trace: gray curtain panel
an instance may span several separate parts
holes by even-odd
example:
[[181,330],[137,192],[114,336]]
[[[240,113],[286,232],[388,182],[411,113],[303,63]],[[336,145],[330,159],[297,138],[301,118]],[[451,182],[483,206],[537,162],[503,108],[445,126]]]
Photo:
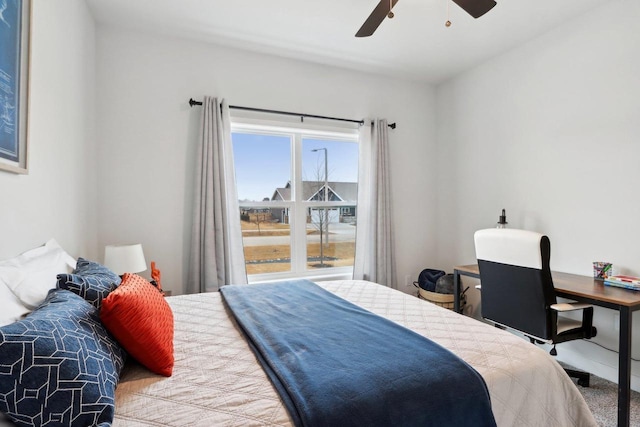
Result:
[[247,280],[240,222],[240,218],[236,187],[231,137],[229,108],[225,101],[220,102],[217,98],[205,96],[202,107],[202,126],[201,139],[196,162],[196,187],[190,258],[187,285],[187,293],[194,293],[216,291],[225,284],[246,284]]
[[388,128],[386,119],[374,120],[372,126],[363,126],[360,135],[360,149],[356,243],[354,267],[354,279],[368,280],[397,289],[395,259],[393,249],[393,239],[388,146]]

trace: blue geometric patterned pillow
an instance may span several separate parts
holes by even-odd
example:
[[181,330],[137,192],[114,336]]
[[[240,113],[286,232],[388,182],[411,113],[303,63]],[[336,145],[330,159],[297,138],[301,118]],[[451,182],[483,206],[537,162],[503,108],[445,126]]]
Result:
[[103,299],[120,284],[121,278],[106,267],[98,263],[81,258],[78,258],[75,270],[70,274],[61,274],[57,275],[57,288],[71,291],[92,303],[95,307],[99,309]]
[[23,320],[0,328],[0,410],[19,426],[110,426],[114,416],[114,402],[115,390],[126,354],[100,323],[97,309],[80,297],[68,291],[53,289],[40,306]]

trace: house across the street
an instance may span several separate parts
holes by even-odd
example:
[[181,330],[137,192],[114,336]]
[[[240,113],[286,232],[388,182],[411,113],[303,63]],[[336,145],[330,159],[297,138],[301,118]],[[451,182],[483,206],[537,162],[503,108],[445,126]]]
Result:
[[[356,217],[357,187],[357,183],[351,182],[329,182],[327,183],[328,201],[333,202],[350,202],[354,204],[352,205],[328,208],[328,223],[334,223],[340,222],[345,223],[355,223]],[[303,189],[303,200],[310,201],[325,201],[325,181],[302,181]],[[291,200],[291,183],[287,182],[286,187],[278,188],[274,191],[271,201],[287,201]],[[271,208],[273,218],[282,223],[288,223],[289,213],[289,208]],[[307,215],[307,222],[320,222],[320,215],[324,214],[324,209],[309,208]]]

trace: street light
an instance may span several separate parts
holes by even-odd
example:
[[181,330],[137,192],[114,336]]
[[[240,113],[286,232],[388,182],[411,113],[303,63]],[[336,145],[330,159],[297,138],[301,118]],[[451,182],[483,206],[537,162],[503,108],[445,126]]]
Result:
[[[325,183],[324,188],[324,199],[325,203],[328,202],[328,152],[327,148],[320,148],[316,149],[311,149],[312,152],[324,151],[324,167],[325,171],[324,176]],[[328,212],[326,204],[325,205],[324,211],[325,215],[326,239],[328,245]],[[321,252],[320,256],[321,258],[320,263],[323,264],[323,238],[322,227],[321,225],[320,246]]]
[[324,151],[324,161],[325,171],[324,175],[325,179],[324,196],[325,202],[328,202],[328,155],[327,148],[318,148],[320,149],[316,149],[310,150],[313,152]]

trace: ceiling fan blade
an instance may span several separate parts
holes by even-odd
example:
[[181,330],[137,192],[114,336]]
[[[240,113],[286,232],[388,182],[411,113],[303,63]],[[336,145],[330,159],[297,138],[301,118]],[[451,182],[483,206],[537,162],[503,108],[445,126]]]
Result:
[[372,35],[387,16],[390,11],[396,4],[399,0],[381,0],[367,19],[362,26],[358,31],[355,36],[358,37],[367,37]]
[[473,17],[478,18],[486,13],[496,5],[496,2],[493,0],[453,0],[454,2]]

